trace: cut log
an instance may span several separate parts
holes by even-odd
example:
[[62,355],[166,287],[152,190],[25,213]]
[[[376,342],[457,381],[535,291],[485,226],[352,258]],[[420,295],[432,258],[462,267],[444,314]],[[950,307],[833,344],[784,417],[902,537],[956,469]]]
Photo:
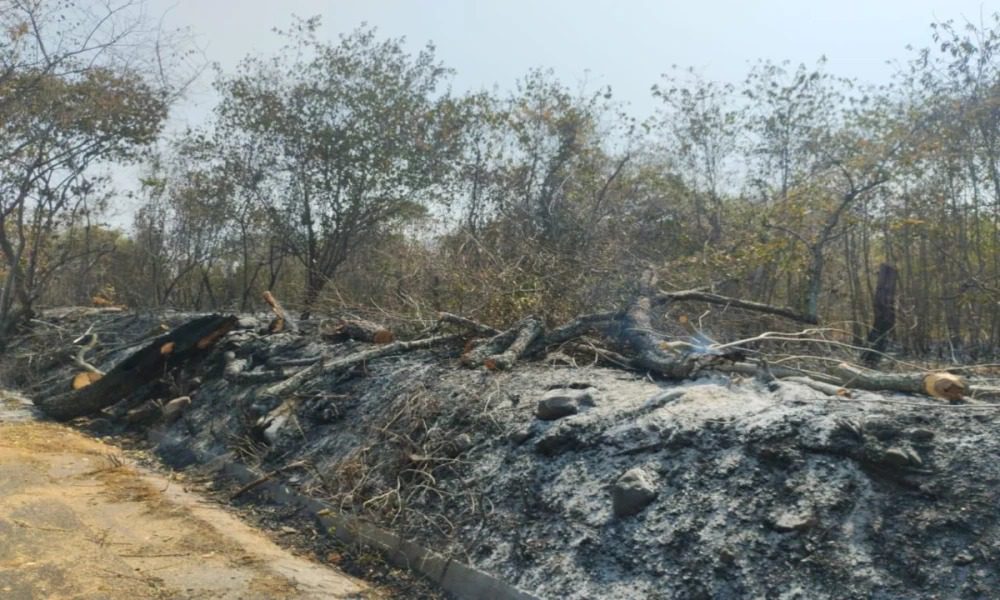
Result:
[[845,363],[840,363],[835,370],[846,386],[873,391],[896,391],[917,394],[924,394],[934,397],[954,401],[960,400],[968,390],[968,386],[962,378],[954,374],[943,372],[915,373],[884,373],[876,371],[863,370]]
[[[37,398],[36,405],[51,418],[65,420],[94,413],[123,399],[143,385],[163,375],[165,370],[201,356],[223,335],[235,326],[237,319],[233,316],[207,315],[192,320],[157,338],[119,363],[102,378],[88,386],[69,393]],[[171,347],[169,352],[163,353],[164,347]]]
[[772,306],[767,304],[733,298],[697,290],[684,290],[686,291],[665,292],[661,291],[654,296],[654,304],[661,304],[670,302],[693,301],[705,302],[718,305],[729,306],[760,313],[771,314],[799,322],[810,324],[818,324],[818,319],[813,316],[799,312],[789,308]]
[[90,385],[98,380],[104,375],[90,371],[80,371],[74,377],[72,383],[72,389],[75,390],[81,389]]
[[923,380],[925,392],[931,396],[952,401],[960,401],[968,390],[966,382],[960,376],[945,372],[934,372],[926,375]]
[[529,317],[520,322],[517,334],[507,349],[500,353],[486,358],[483,363],[486,368],[492,370],[506,370],[511,368],[526,352],[531,345],[542,333],[542,324],[536,317]]
[[395,341],[395,336],[390,330],[379,324],[361,319],[344,319],[339,321],[333,330],[326,336],[333,340],[350,339],[369,343],[382,344],[387,344]]

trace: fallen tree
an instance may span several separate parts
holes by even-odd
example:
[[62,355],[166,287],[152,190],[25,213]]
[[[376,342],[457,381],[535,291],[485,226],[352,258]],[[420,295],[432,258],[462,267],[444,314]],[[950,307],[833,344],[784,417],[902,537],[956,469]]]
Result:
[[236,316],[207,315],[193,319],[157,338],[119,363],[102,377],[86,387],[67,393],[39,397],[34,403],[50,417],[60,420],[65,420],[97,412],[124,399],[139,388],[161,376],[168,369],[203,355],[237,324]]

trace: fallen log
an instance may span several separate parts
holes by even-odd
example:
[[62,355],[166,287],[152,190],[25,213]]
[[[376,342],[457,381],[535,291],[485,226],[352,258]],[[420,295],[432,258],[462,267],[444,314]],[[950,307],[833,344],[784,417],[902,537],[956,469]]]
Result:
[[685,290],[672,292],[659,291],[653,299],[654,305],[658,305],[671,302],[696,301],[725,306],[730,306],[760,313],[771,314],[807,324],[818,324],[818,319],[813,316],[799,312],[789,308],[772,306],[767,304],[733,298],[697,290]]
[[522,321],[514,339],[504,352],[486,358],[483,362],[487,369],[494,370],[508,370],[525,354],[529,347],[542,333],[542,324],[537,318],[529,317]]
[[341,319],[331,332],[325,336],[333,340],[349,339],[368,343],[387,344],[395,341],[395,336],[390,330],[379,324],[361,319]]
[[847,398],[851,398],[851,391],[844,387],[819,381],[810,377],[800,376],[794,376],[781,379],[787,381],[799,383],[829,396]]
[[35,403],[44,413],[55,419],[64,420],[95,413],[124,399],[137,389],[163,374],[168,369],[202,355],[235,326],[237,319],[233,316],[209,315],[193,319],[159,337],[120,362],[103,377],[90,385],[71,392],[38,398]]
[[520,324],[508,330],[498,333],[492,337],[472,347],[462,354],[460,361],[464,366],[471,367],[477,367],[483,364],[485,360],[491,356],[501,353],[513,342],[519,331]]
[[886,373],[860,369],[842,362],[835,369],[835,374],[839,376],[846,386],[873,391],[895,391],[926,395],[951,401],[961,400],[969,387],[960,376],[945,372],[911,373]]

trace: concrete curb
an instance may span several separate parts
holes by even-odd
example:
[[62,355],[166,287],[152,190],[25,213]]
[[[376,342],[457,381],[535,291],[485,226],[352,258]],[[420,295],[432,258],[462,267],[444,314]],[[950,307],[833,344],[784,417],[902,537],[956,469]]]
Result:
[[[343,514],[331,505],[299,493],[275,480],[268,480],[254,487],[258,494],[262,492],[275,502],[287,506],[293,506],[315,518],[329,535],[346,543],[359,544],[376,550],[391,564],[418,573],[435,583],[443,590],[461,599],[476,600],[543,600],[538,596],[522,591],[486,572],[453,559],[447,558],[433,551],[352,515]],[[231,454],[215,455],[192,449],[201,466],[222,473],[244,485],[259,480],[261,474],[234,459]],[[165,437],[161,432],[150,432],[149,439],[155,446]]]

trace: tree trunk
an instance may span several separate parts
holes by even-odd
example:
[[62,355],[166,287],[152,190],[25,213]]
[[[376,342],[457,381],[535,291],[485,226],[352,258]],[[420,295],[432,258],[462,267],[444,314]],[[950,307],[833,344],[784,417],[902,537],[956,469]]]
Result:
[[868,336],[868,350],[862,353],[862,359],[866,366],[873,368],[877,366],[888,344],[890,334],[895,327],[896,315],[895,301],[898,272],[894,266],[887,264],[881,264],[879,270],[873,302],[873,324]]

